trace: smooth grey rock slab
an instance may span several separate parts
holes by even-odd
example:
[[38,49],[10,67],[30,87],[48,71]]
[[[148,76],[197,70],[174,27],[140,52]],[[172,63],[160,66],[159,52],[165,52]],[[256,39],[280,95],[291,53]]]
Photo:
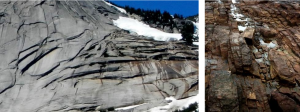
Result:
[[[187,46],[178,42],[159,42],[140,36],[133,35],[112,25],[112,19],[116,19],[120,16],[127,16],[102,1],[71,1],[41,0],[39,1],[20,1],[0,2],[0,109],[1,112],[38,112],[61,111],[94,111],[114,107],[114,108],[147,103],[159,102],[157,105],[164,105],[164,98],[172,95],[178,99],[195,95],[198,91],[190,88],[195,88],[198,82],[198,54],[192,50],[193,46]],[[139,110],[145,110],[156,105],[148,105]]]

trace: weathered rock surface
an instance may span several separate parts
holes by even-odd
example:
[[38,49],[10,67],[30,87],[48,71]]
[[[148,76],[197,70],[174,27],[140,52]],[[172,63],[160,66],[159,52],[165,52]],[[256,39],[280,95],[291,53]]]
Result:
[[178,99],[184,98],[198,94],[198,57],[197,46],[187,46],[180,42],[159,42],[147,39],[144,37],[131,35],[127,32],[119,29],[112,25],[112,19],[116,19],[120,16],[126,16],[113,7],[107,5],[102,1],[70,1],[43,0],[39,1],[14,1],[0,2],[0,94],[0,112],[37,112],[60,111],[92,111],[110,108],[111,106],[115,108],[145,103],[144,108],[140,108],[135,112],[144,111],[155,106],[165,104],[164,97],[173,96]]
[[[299,24],[299,2],[279,2],[256,0],[252,1],[248,0],[239,0],[235,5],[237,9],[229,2],[205,2],[205,20],[206,25],[205,30],[205,44],[206,72],[205,76],[206,100],[206,111],[238,111],[269,112],[271,111],[276,112],[281,111],[285,112],[289,111],[296,112],[300,110],[299,95],[300,58],[299,51],[299,39],[300,35]],[[238,11],[245,19],[238,20],[235,15]],[[220,19],[220,14],[225,14],[226,11],[227,21],[222,16]],[[239,31],[239,27],[246,27],[245,30]]]

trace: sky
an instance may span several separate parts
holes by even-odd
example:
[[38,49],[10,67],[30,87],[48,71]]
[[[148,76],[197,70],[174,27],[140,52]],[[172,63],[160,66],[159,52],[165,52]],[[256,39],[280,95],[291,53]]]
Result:
[[191,16],[198,14],[199,6],[198,0],[186,0],[188,1],[180,0],[161,0],[163,1],[155,0],[144,1],[140,0],[132,0],[128,1],[124,0],[108,0],[111,2],[120,6],[125,6],[127,5],[131,7],[145,9],[145,10],[149,9],[150,10],[154,10],[158,9],[162,11],[162,12],[165,11],[169,12],[171,15],[175,14],[175,13],[183,15],[184,17]]

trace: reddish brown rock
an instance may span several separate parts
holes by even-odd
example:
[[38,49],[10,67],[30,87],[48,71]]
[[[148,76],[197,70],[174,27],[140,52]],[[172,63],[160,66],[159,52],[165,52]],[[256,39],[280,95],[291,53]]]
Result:
[[290,88],[285,87],[281,87],[279,90],[279,92],[280,92],[284,94],[291,94],[292,93],[290,89]]
[[287,96],[276,91],[272,92],[272,94],[271,101],[275,101],[273,103],[277,104],[278,105],[280,110],[278,110],[278,111],[282,110],[280,111],[293,112],[299,112],[300,110],[300,106],[292,99]]
[[269,59],[271,63],[271,74],[277,74],[279,77],[281,79],[285,81],[286,81],[291,84],[295,84],[295,83],[294,79],[295,75],[293,72],[293,69],[287,65],[287,61],[288,61],[286,56],[284,56],[283,52],[274,50],[270,50],[269,55]]
[[267,38],[271,38],[276,36],[277,32],[275,29],[261,28],[259,28],[259,30],[263,37]]
[[238,98],[237,87],[232,76],[228,71],[221,70],[219,71],[213,71],[211,74],[209,85],[209,89],[206,91],[207,99],[209,99],[210,100],[206,102],[207,110],[210,111],[234,111],[232,110],[238,111],[239,107]]
[[[256,111],[261,111],[263,110],[269,112],[270,110],[269,104],[268,103],[268,99],[266,91],[266,88],[261,80],[256,78],[245,77],[241,76],[237,76],[236,81],[239,92],[240,102],[248,102],[240,104],[241,111],[247,111],[251,109],[255,110]],[[247,103],[250,102],[252,103]]]
[[[243,32],[237,32],[237,25],[243,25],[247,22],[235,22],[229,10],[230,8],[228,3],[222,4],[217,3],[209,5],[214,8],[207,8],[207,12],[212,13],[205,15],[209,18],[207,20],[213,16],[215,24],[211,24],[211,21],[207,21],[205,31],[208,31],[205,36],[206,45],[206,54],[211,54],[205,59],[214,59],[218,61],[208,64],[206,64],[211,66],[206,67],[206,93],[206,105],[209,111],[225,111],[267,112],[276,111],[299,111],[300,93],[300,30],[299,11],[297,9],[300,4],[293,4],[289,2],[264,2],[257,0],[241,0],[236,6],[241,9],[243,15],[251,18],[257,24],[252,28],[248,28]],[[275,43],[276,47],[267,46],[269,42]],[[262,36],[266,44],[261,45],[260,40]],[[224,73],[231,73],[231,78],[225,77]],[[238,98],[233,104],[233,99],[236,94]],[[212,26],[217,27],[212,30],[206,30]],[[221,86],[220,84],[229,85],[228,87]],[[230,91],[229,88],[235,88]],[[230,97],[225,97],[227,95]]]
[[253,34],[254,36],[255,29],[253,28],[247,27],[249,28],[246,28],[242,35],[242,37],[248,39],[252,40],[253,38]]
[[255,75],[253,76],[264,78],[262,77],[261,76],[259,72],[259,68],[260,70],[259,66],[256,61],[252,60],[252,69],[250,71],[252,75]]

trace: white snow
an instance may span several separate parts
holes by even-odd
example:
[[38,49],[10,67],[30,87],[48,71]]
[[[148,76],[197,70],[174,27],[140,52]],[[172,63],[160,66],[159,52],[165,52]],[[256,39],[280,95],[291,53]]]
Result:
[[263,58],[259,58],[261,59],[255,59],[257,63],[259,63],[263,62]]
[[233,5],[232,3],[231,6],[231,14],[235,20],[235,21],[242,22],[246,22],[244,26],[242,25],[238,25],[239,32],[240,31],[244,31],[248,26],[249,25],[247,21],[250,21],[250,18],[245,18],[245,16],[244,15],[239,13],[237,10],[237,7],[233,4],[237,3],[236,0],[232,0]]
[[244,26],[238,26],[239,31],[246,31],[244,30],[248,27]]
[[[195,36],[199,36],[198,32],[199,30],[199,23],[191,22],[193,23],[195,27],[195,31],[193,35]],[[199,47],[199,42],[193,42],[194,45],[198,45]],[[198,39],[198,41],[199,41],[199,40]]]
[[[240,19],[245,16],[242,14],[237,13],[237,9],[235,5],[233,4],[231,4],[231,15],[233,15],[233,17],[235,20],[236,21],[248,21],[247,17],[246,19]],[[244,26],[238,25],[238,30],[240,31],[244,31],[247,27],[248,26]],[[232,0],[233,3],[236,3],[235,0]]]
[[252,52],[254,53],[258,52],[258,49],[255,47],[254,46]]
[[259,40],[261,45],[267,45],[268,48],[275,48],[276,46],[277,45],[272,42],[268,43],[266,43],[260,38]]
[[198,35],[199,23],[192,22],[195,28],[195,34],[197,34]]
[[193,42],[194,45],[198,45],[199,47],[199,42]]
[[266,52],[262,54],[262,58],[263,56],[267,61],[268,57],[268,52]]
[[[163,41],[178,40],[182,39],[182,37],[180,33],[167,33],[157,29],[153,28],[152,28],[148,25],[141,22],[135,19],[130,18],[126,17],[121,17],[120,15],[119,19],[115,20],[113,20],[114,25],[122,29],[130,31],[131,34],[143,35],[144,36],[152,38],[155,40],[159,41]],[[198,36],[199,23],[194,23],[193,21],[193,23],[195,27],[195,31],[194,36]],[[193,44],[198,45],[199,45],[199,42],[193,42]]]
[[147,103],[142,103],[144,104],[135,105],[124,107],[114,109],[116,110],[126,110],[134,108],[145,104]]
[[125,13],[126,13],[126,10],[118,7],[109,3],[104,0],[103,0],[105,4],[106,3],[108,5],[113,7],[120,11],[120,12]]
[[245,16],[242,14],[237,13],[237,9],[235,5],[233,4],[231,4],[231,13],[236,20],[237,21],[246,21],[239,18],[241,18]]
[[180,40],[182,38],[180,33],[167,33],[154,28],[151,28],[150,26],[143,23],[135,19],[130,18],[126,17],[121,17],[120,15],[119,19],[115,20],[113,20],[114,25],[115,25],[120,28],[131,31],[131,32],[135,32],[139,35],[148,36],[146,37],[151,37],[155,40],[162,41],[176,40]]
[[166,100],[170,100],[173,101],[168,104],[169,105],[163,106],[161,106],[150,109],[150,112],[167,112],[169,108],[176,107],[178,107],[180,109],[186,108],[191,104],[199,101],[197,100],[200,98],[200,94],[195,95],[197,96],[193,96],[185,99],[177,100],[173,97],[168,97],[164,99]]

